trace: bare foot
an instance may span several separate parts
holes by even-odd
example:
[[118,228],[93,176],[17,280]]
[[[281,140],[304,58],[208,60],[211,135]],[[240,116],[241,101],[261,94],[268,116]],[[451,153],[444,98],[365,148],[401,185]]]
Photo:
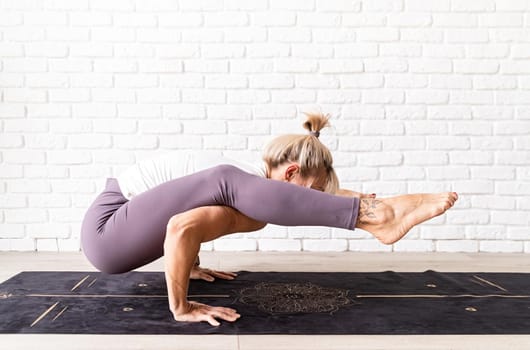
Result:
[[356,227],[367,231],[371,233],[384,244],[392,244],[398,241],[415,226],[423,222],[440,215],[452,207],[458,198],[458,195],[454,192],[446,192],[448,193],[428,194],[418,194],[406,195],[382,199],[361,198],[358,217]]

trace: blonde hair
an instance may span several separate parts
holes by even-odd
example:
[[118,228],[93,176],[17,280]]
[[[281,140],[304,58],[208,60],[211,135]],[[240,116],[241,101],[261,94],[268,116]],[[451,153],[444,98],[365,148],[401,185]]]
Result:
[[303,127],[310,133],[306,135],[292,134],[283,135],[275,138],[265,147],[263,154],[263,159],[267,166],[269,171],[274,168],[286,162],[295,162],[299,164],[300,168],[300,175],[304,177],[318,174],[318,172],[324,170],[326,174],[326,184],[323,191],[334,194],[339,189],[339,181],[337,176],[333,167],[333,159],[330,151],[318,138],[320,134],[320,130],[330,125],[329,120],[330,116],[319,113],[304,113],[307,117],[306,121],[303,123]]

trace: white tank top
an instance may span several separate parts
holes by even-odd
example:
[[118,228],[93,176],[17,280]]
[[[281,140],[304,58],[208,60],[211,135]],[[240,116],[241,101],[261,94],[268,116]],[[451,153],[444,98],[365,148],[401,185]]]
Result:
[[153,159],[146,160],[139,162],[125,171],[117,177],[117,180],[123,195],[129,199],[162,183],[222,164],[233,165],[248,173],[266,178],[266,167],[263,161],[257,164],[238,161],[225,156],[221,153],[207,152],[194,152],[189,154],[177,153],[169,153]]

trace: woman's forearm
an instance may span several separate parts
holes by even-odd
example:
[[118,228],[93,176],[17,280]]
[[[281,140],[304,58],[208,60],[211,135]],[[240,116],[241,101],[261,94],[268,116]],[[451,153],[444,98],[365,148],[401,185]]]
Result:
[[196,261],[200,246],[200,241],[201,237],[190,233],[191,227],[181,227],[174,221],[169,222],[164,245],[165,267],[165,273],[168,295],[169,307],[174,316],[187,312],[188,303],[187,302],[187,295],[189,283],[190,272]]

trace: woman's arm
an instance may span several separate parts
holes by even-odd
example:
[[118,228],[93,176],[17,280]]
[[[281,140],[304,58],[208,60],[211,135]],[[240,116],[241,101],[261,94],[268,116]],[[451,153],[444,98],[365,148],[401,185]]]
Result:
[[222,206],[210,206],[208,207],[201,207],[173,216],[168,223],[164,244],[165,266],[165,273],[168,292],[169,306],[175,320],[193,322],[206,321],[215,326],[219,325],[218,318],[234,322],[239,316],[235,310],[227,308],[213,307],[198,303],[188,301],[187,296],[190,273],[200,248],[200,244],[234,232],[245,232],[258,230],[266,225],[249,218],[231,208]]

